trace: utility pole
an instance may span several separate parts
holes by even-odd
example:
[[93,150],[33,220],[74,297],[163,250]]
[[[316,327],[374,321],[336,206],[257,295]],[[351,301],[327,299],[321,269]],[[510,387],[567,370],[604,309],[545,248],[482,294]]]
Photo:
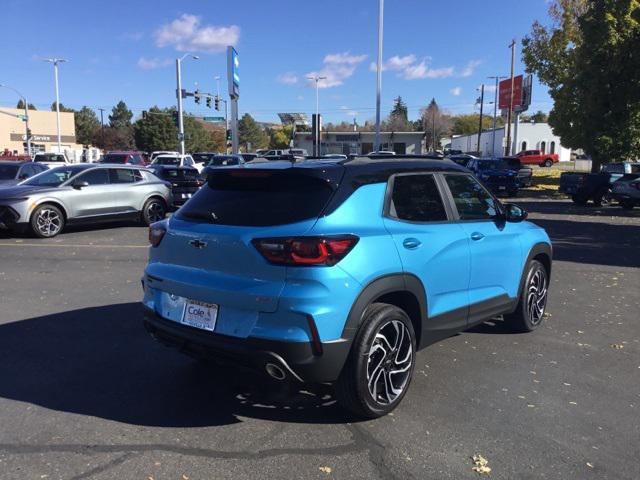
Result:
[[61,153],[61,142],[60,121],[59,98],[59,93],[58,70],[58,64],[68,61],[64,59],[52,58],[47,58],[42,60],[53,64],[54,68],[55,93],[56,97],[56,103],[57,137],[58,153]]
[[319,111],[319,81],[328,78],[325,76],[316,76],[308,76],[307,79],[315,81],[316,97],[316,124],[317,126],[315,134],[314,151],[313,155],[316,157],[320,157],[320,151],[321,133]]
[[495,86],[494,107],[493,122],[492,145],[492,157],[495,158],[495,146],[496,134],[497,118],[498,96],[499,84],[499,80],[507,77],[500,76],[490,76],[489,79],[495,79]]
[[513,112],[514,88],[514,74],[515,52],[515,48],[516,42],[514,38],[509,46],[511,49],[511,56],[510,79],[510,90],[509,97],[510,97],[508,114],[507,121],[507,133],[505,150],[504,154],[506,156],[510,155],[511,147],[511,124]]
[[436,135],[435,120],[436,106],[434,102],[432,110],[432,151],[435,152],[436,150]]
[[380,143],[381,99],[382,77],[383,38],[384,0],[379,0],[378,32],[377,70],[376,109],[376,123],[375,136],[374,151],[380,151]]
[[200,58],[198,56],[187,53],[181,57],[176,59],[176,72],[177,88],[176,92],[178,115],[178,130],[179,128],[178,138],[180,145],[180,154],[185,155],[185,136],[184,132],[183,109],[183,95],[181,73],[181,63],[185,58],[190,57],[196,60]]
[[484,91],[485,85],[483,84],[481,85],[480,108],[480,114],[478,131],[477,146],[477,151],[479,155],[480,153],[480,149],[482,130],[483,113],[484,97]]
[[99,108],[98,110],[100,111],[101,131],[101,139],[102,147],[104,150],[104,123],[103,114],[105,109],[103,108]]

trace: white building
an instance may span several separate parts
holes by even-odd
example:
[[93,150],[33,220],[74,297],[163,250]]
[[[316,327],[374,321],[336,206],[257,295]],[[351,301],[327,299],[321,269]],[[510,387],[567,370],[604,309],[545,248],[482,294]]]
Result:
[[[517,137],[512,127],[512,140],[515,144],[512,150],[516,153],[525,150],[541,150],[545,153],[558,153],[560,161],[570,161],[571,150],[561,145],[559,137],[553,134],[552,130],[547,123],[519,123]],[[503,155],[506,141],[506,128],[503,127],[495,130],[495,146],[493,142],[493,130],[483,131],[480,140],[480,152],[478,152],[478,134],[454,136],[451,140],[451,149],[465,152],[476,153],[482,156],[492,156],[495,148],[495,155]]]
[[[329,154],[362,155],[370,153],[374,148],[375,132],[323,132],[320,151],[320,155]],[[424,132],[380,132],[381,150],[393,151],[397,154],[422,154],[424,150]],[[305,132],[296,132],[294,138],[294,147],[305,149],[309,152],[313,152],[313,137],[311,133]]]

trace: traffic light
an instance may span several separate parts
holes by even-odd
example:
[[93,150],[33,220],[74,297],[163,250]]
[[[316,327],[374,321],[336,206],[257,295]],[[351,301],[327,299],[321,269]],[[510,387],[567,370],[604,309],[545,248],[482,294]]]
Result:
[[178,126],[179,123],[178,118],[178,112],[176,111],[172,111],[172,115],[173,119],[175,125]]
[[218,111],[220,110],[220,100],[219,96],[216,96],[214,100],[215,100],[214,102],[215,110]]
[[212,97],[208,96],[206,98],[206,104],[207,108],[211,108],[211,98]]
[[143,109],[142,114],[142,119],[145,120],[147,119],[147,111],[144,111]]
[[32,134],[32,133],[31,129],[27,129],[26,135],[27,133],[27,139],[31,138]]
[[194,95],[194,99],[196,104],[200,104],[200,94],[199,90],[195,90]]
[[231,141],[232,138],[232,134],[231,129],[227,129],[226,132],[226,139],[227,141]]

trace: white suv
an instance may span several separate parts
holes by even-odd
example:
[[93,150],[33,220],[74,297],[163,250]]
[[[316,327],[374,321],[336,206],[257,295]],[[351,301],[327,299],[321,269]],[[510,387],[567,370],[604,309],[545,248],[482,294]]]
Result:
[[195,162],[191,155],[178,155],[160,155],[155,158],[152,162],[150,166],[159,165],[165,165],[183,167],[191,167],[197,169],[200,174],[204,167],[203,164]]

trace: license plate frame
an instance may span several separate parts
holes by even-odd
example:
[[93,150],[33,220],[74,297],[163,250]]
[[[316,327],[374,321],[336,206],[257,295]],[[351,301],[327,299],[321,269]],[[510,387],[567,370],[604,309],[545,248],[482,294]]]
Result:
[[213,332],[215,329],[219,312],[219,305],[190,299],[185,299],[185,305],[181,320],[181,323],[188,326],[202,330]]

